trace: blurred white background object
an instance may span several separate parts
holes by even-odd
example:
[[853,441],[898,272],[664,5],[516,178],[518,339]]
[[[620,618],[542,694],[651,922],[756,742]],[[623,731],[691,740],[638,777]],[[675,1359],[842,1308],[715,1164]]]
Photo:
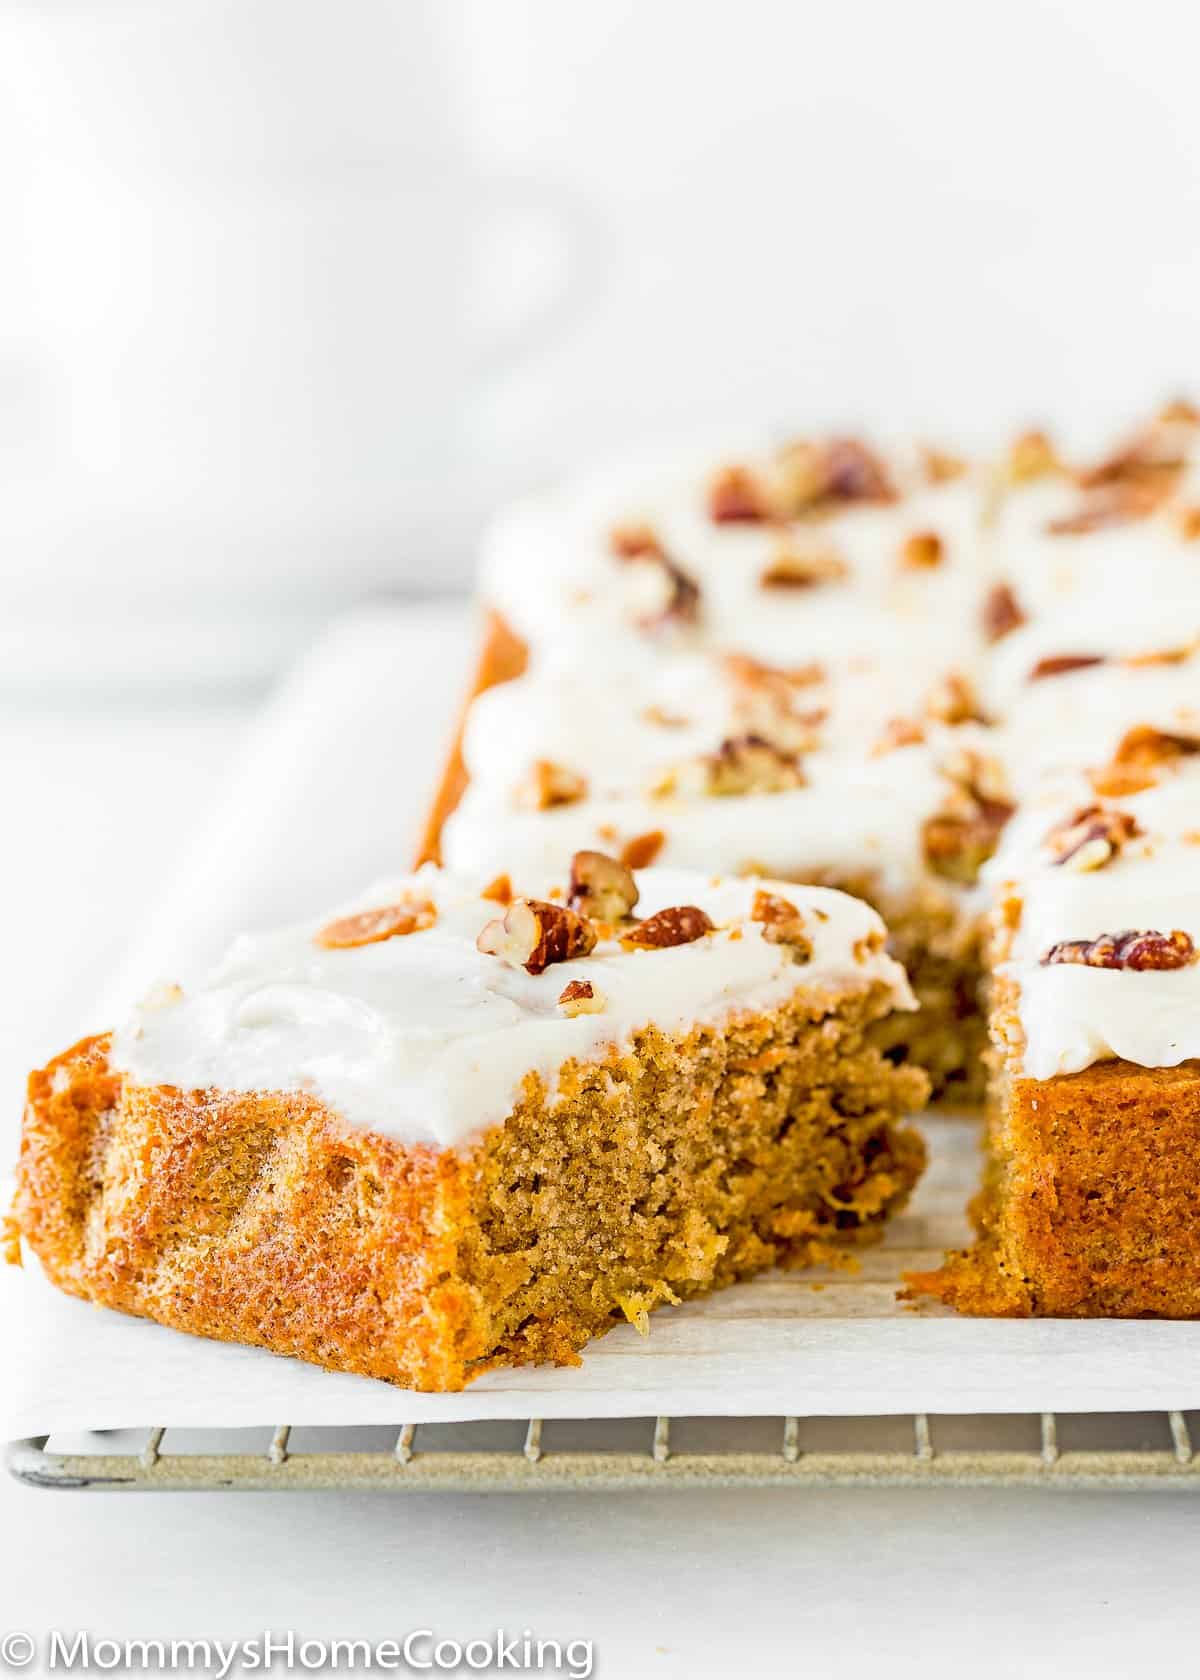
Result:
[[330,609],[383,588],[437,590],[465,583],[473,533],[491,506],[580,457],[694,425],[847,421],[946,428],[978,439],[1039,413],[1091,430],[1194,377],[1200,328],[1199,105],[1193,94],[1197,17],[1173,0],[1008,0],[1005,5],[928,0],[710,6],[613,0],[600,11],[537,0],[321,3],[317,0],[106,0],[106,4],[9,0],[0,12],[0,654],[6,672],[136,670],[195,679],[270,669]]

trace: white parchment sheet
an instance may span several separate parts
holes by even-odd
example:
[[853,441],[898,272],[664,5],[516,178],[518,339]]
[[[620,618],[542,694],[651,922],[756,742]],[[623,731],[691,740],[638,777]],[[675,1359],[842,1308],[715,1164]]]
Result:
[[[910,1210],[891,1226],[884,1246],[864,1253],[858,1271],[772,1275],[652,1317],[647,1339],[625,1325],[591,1346],[579,1368],[491,1373],[459,1395],[415,1395],[372,1380],[332,1374],[256,1350],[195,1339],[64,1297],[47,1285],[32,1257],[23,1269],[0,1268],[0,1336],[6,1353],[0,1425],[6,1438],[66,1430],[153,1426],[349,1425],[528,1417],[799,1415],[1192,1409],[1200,1406],[1200,1323],[963,1320],[936,1307],[902,1308],[894,1298],[901,1270],[932,1265],[942,1248],[965,1239],[964,1207],[976,1174],[975,1130],[969,1122],[939,1120],[927,1126],[934,1159]],[[236,929],[310,913],[405,863],[449,728],[450,707],[468,668],[472,636],[465,613],[390,608],[361,613],[334,628],[273,701],[228,791],[93,1022],[80,1022],[80,1032],[106,1024],[156,979],[185,978],[209,961]]]

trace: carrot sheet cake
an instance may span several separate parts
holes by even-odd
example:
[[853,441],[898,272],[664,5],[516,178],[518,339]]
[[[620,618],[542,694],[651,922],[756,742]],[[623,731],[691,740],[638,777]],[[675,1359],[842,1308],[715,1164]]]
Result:
[[923,1074],[891,1063],[870,1040],[871,1026],[914,1002],[876,914],[862,902],[827,889],[725,880],[655,868],[634,874],[612,858],[588,851],[565,856],[558,880],[525,897],[503,876],[483,885],[428,869],[377,888],[330,920],[239,940],[205,986],[154,995],[120,1031],[80,1043],[31,1078],[19,1168],[15,1225],[54,1283],[70,1293],[175,1327],[429,1390],[456,1389],[488,1367],[546,1360],[573,1364],[585,1342],[614,1325],[776,1264],[801,1266],[876,1237],[919,1175],[924,1148],[905,1119],[927,1096]]
[[996,462],[970,462],[941,450],[880,451],[848,438],[749,447],[724,459],[609,473],[518,509],[493,534],[482,573],[491,648],[504,650],[504,686],[481,685],[464,723],[457,786],[443,790],[428,839],[455,864],[483,868],[494,846],[539,868],[555,847],[599,844],[694,867],[836,884],[881,907],[922,1008],[876,1029],[889,1054],[926,1066],[940,1095],[978,1099],[992,1063],[991,1156],[979,1246],[918,1286],[969,1311],[1200,1314],[1200,1173],[1195,1169],[1200,1047],[1185,1018],[1195,996],[1200,910],[1189,887],[1200,818],[1200,414],[1175,402],[1094,460],[1069,464],[1044,433],[1025,433]]

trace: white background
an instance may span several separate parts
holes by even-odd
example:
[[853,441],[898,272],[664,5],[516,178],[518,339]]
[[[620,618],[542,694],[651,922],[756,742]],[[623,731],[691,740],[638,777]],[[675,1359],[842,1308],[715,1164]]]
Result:
[[[5,887],[0,1089],[15,1122],[20,1072],[94,1024],[92,998],[128,946],[220,788],[267,678],[333,608],[373,591],[453,588],[467,578],[473,532],[491,505],[598,447],[746,418],[938,425],[979,437],[1036,415],[1061,415],[1076,431],[1200,377],[1197,13],[1177,0],[848,0],[827,4],[396,0],[5,0],[0,7],[0,866]],[[244,1635],[267,1623],[317,1635],[386,1636],[418,1623],[461,1637],[501,1623],[595,1638],[606,1675],[739,1675],[764,1651],[796,1675],[1118,1675],[1192,1659],[1197,1645],[1193,1498],[850,1492],[515,1499],[49,1496],[4,1484],[0,1492],[0,1620],[39,1634],[54,1624],[119,1635]],[[431,759],[458,671],[439,642],[418,758]]]

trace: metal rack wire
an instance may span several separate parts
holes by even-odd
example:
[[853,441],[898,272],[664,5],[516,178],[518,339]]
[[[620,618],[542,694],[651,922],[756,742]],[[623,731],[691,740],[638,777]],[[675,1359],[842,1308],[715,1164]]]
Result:
[[[1200,1489],[1200,1459],[1192,1445],[1200,1414],[1173,1412],[1139,1415],[1102,1414],[1061,1418],[1053,1413],[997,1418],[945,1419],[919,1414],[903,1419],[643,1419],[568,1425],[534,1418],[488,1431],[474,1441],[470,1425],[408,1424],[381,1437],[380,1429],[296,1430],[287,1425],[250,1433],[263,1439],[229,1449],[227,1438],[157,1428],[62,1448],[50,1437],[29,1438],[7,1447],[7,1468],[29,1486],[79,1491],[372,1489],[392,1492],[582,1490],[608,1491],[693,1486],[989,1486]],[[752,1423],[757,1440],[751,1445],[728,1444],[711,1437]],[[178,1451],[166,1438],[181,1433]],[[566,1430],[561,1447],[551,1438]]]

